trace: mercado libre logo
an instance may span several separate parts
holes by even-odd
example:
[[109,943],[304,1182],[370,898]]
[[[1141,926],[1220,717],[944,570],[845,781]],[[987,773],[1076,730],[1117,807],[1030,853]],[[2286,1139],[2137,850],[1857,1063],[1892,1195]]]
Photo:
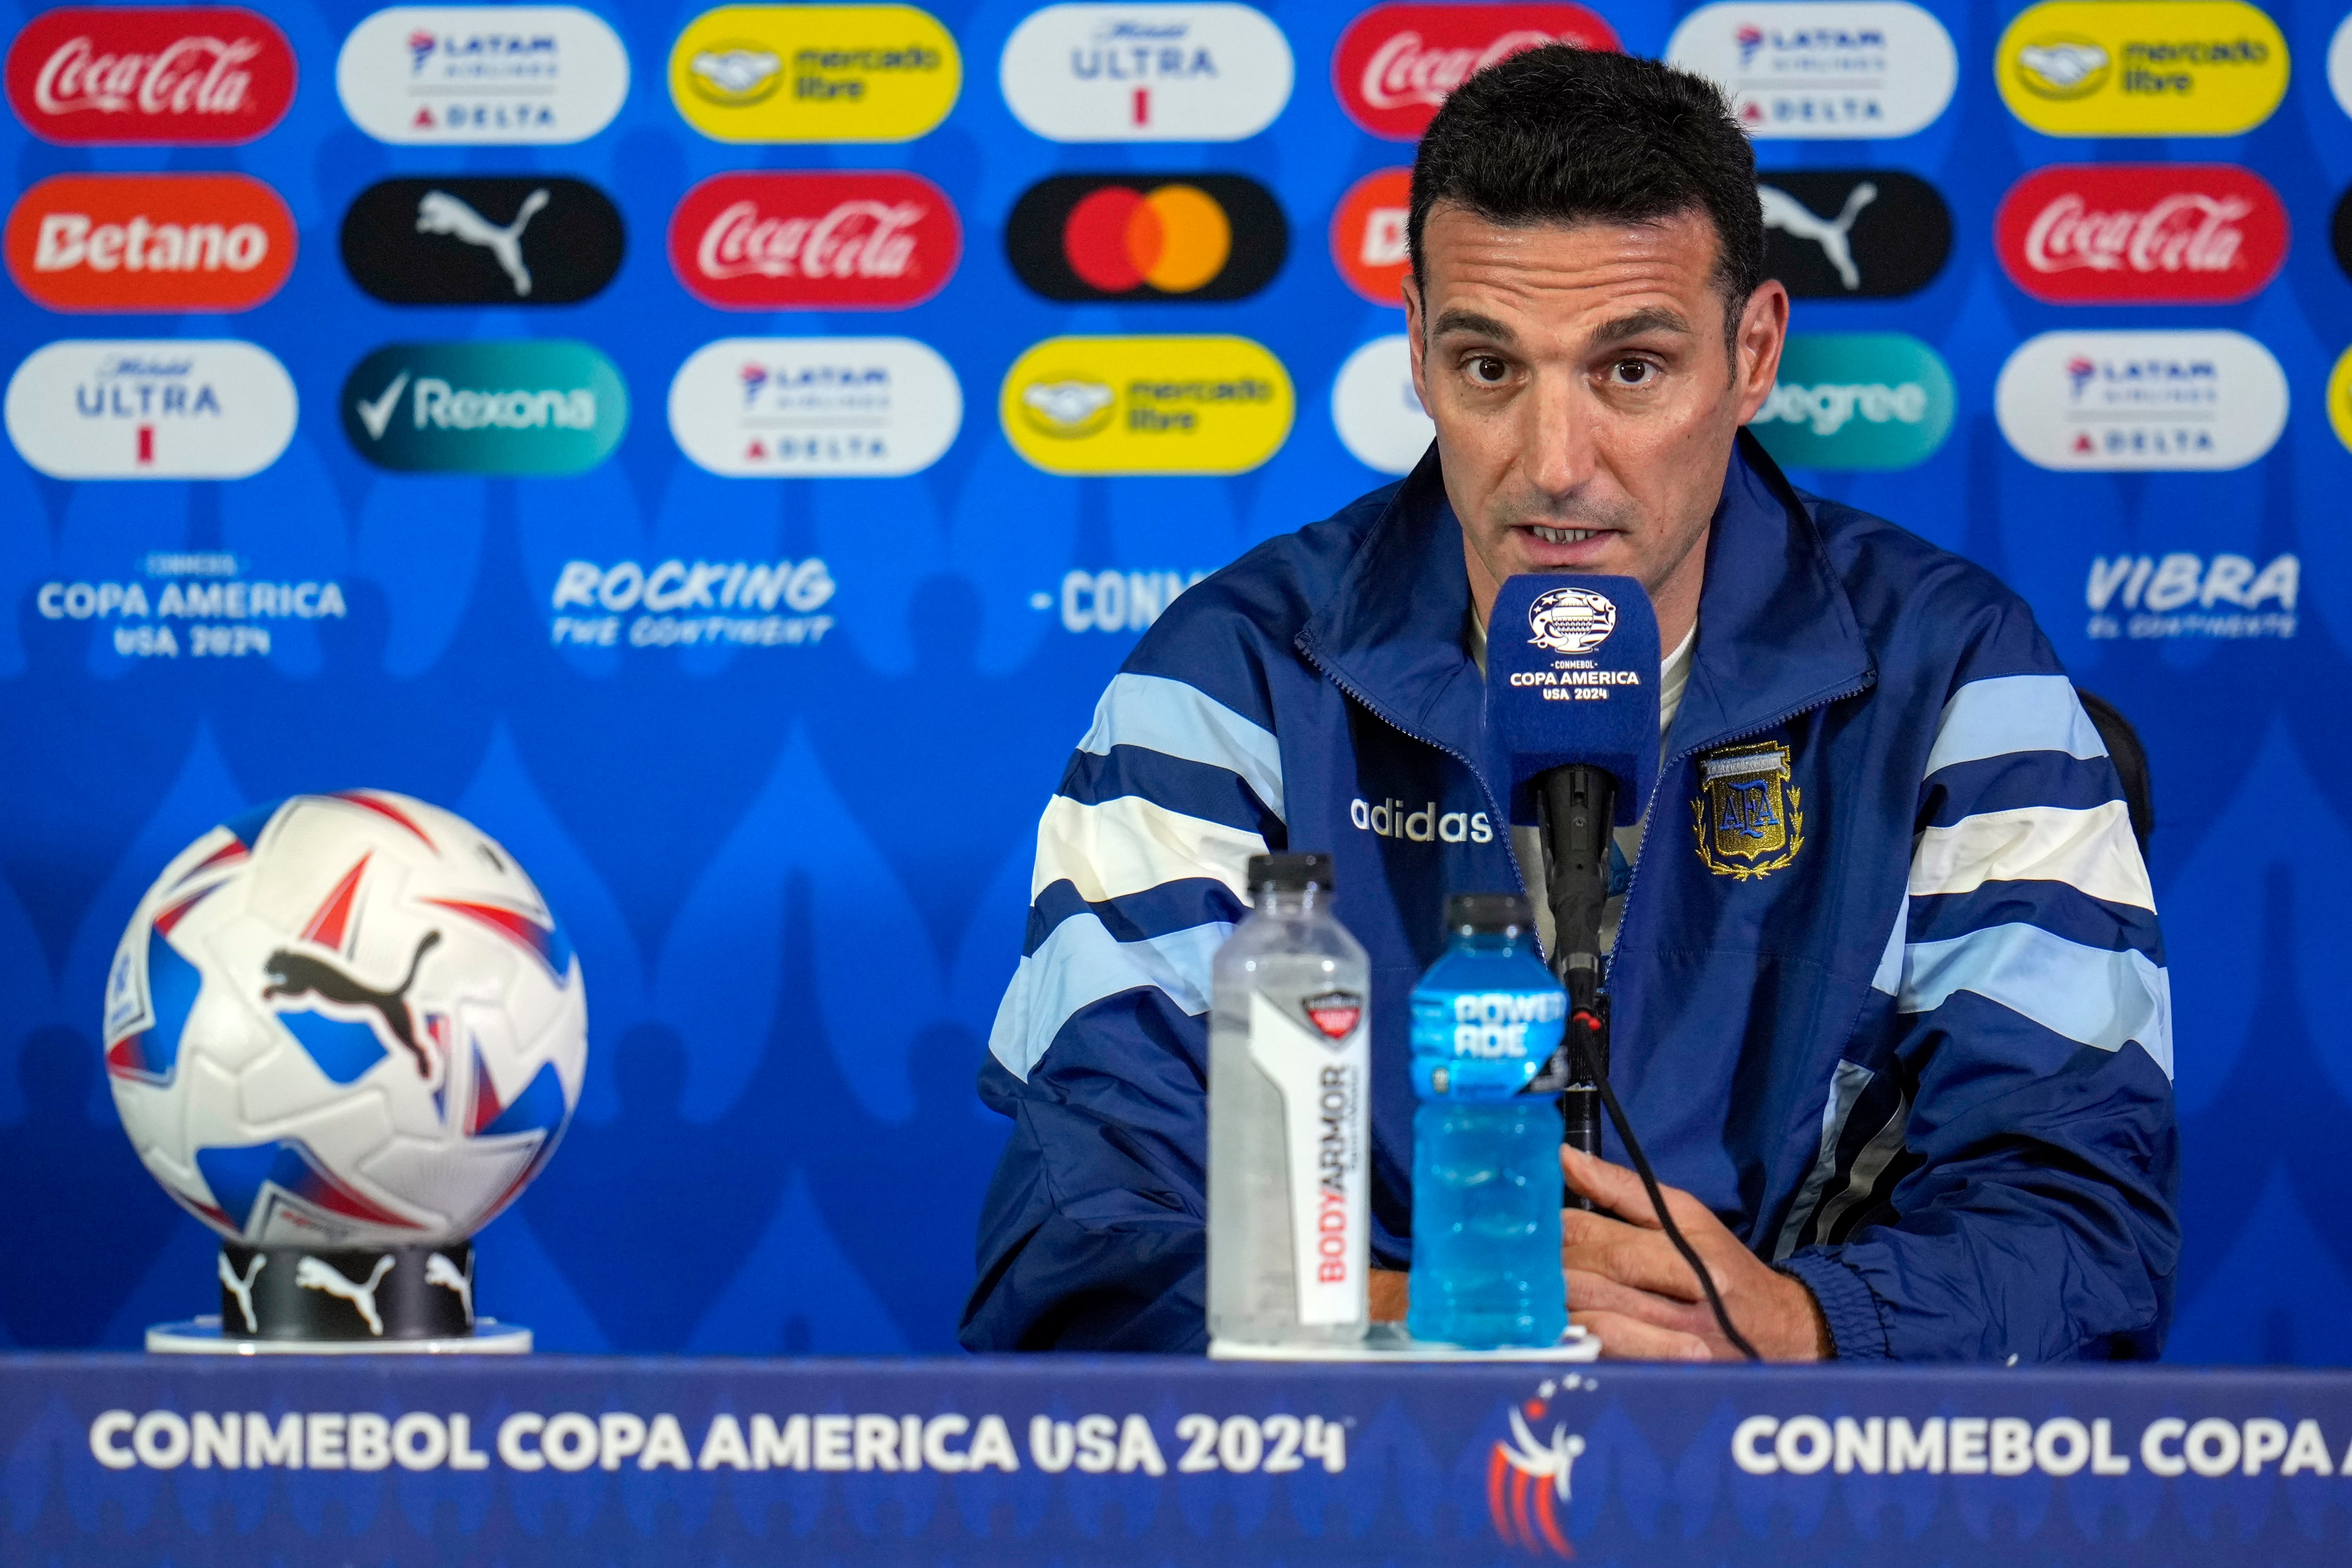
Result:
[[947,361],[926,344],[903,337],[730,338],[707,345],[688,358],[674,377],[667,398],[672,437],[691,460],[708,471],[731,477],[874,477],[908,475],[929,467],[945,453],[961,428],[963,407],[961,387]]
[[1335,50],[1332,68],[1335,92],[1348,115],[1372,135],[1408,142],[1418,139],[1448,93],[1476,71],[1513,54],[1558,41],[1581,48],[1617,51],[1619,37],[1604,18],[1580,5],[1377,5],[1350,23]]
[[919,138],[936,127],[958,100],[962,62],[952,35],[934,16],[913,6],[899,5],[725,5],[704,13],[688,24],[671,50],[667,74],[673,102],[686,120],[706,137],[735,142],[898,142]]
[[26,125],[47,141],[69,144],[233,144],[251,141],[277,125],[291,104],[298,72],[290,44],[276,26],[250,10],[234,7],[67,7],[46,11],[27,23],[8,49],[4,77],[10,103]]
[[601,463],[621,438],[629,418],[626,388],[612,363],[588,344],[564,340],[393,343],[362,359],[346,380],[341,397],[341,423],[355,451],[380,467],[397,471],[520,476],[556,476],[582,472]]
[[340,238],[343,261],[354,282],[374,298],[394,304],[557,306],[589,299],[612,281],[625,250],[623,222],[613,203],[593,185],[571,177],[457,177],[386,179],[369,187],[356,198],[343,218]]
[[42,181],[25,193],[9,214],[4,242],[7,267],[17,286],[35,302],[54,310],[118,313],[175,311],[232,312],[253,308],[278,292],[293,266],[297,242],[293,216],[270,186],[242,174],[59,174]]
[[298,402],[295,385],[280,361],[258,345],[233,340],[68,340],[47,344],[26,358],[7,383],[5,423],[16,449],[29,465],[57,479],[230,479],[247,477],[273,464],[294,435]]
[[1782,465],[1825,470],[1883,470],[1906,468],[1923,462],[1941,446],[1952,425],[1957,398],[1949,372],[1933,349],[1916,338],[1898,333],[1792,333],[1785,346],[1776,385],[1749,428]]
[[2284,96],[2290,73],[2286,40],[2264,11],[2238,0],[2052,0],[2021,12],[2004,32],[1997,52],[1995,76],[2003,100],[2019,120],[2049,135],[2083,137],[2230,136],[2249,131],[2268,119]]
[[1294,87],[1295,61],[1286,38],[1271,19],[1246,5],[1211,0],[1207,3],[1049,5],[1032,13],[1014,28],[999,60],[1000,89],[1016,119],[1034,134],[1059,142],[1239,141],[1265,130],[1286,105]]
[[397,6],[376,12],[353,27],[337,56],[337,89],[347,115],[366,134],[384,142],[453,145],[566,144],[590,138],[613,121],[627,94],[631,76],[625,48],[610,26],[586,10],[566,5],[462,6]]
[[1237,174],[1060,174],[1034,185],[1016,201],[1006,222],[1006,252],[1013,269],[1025,285],[1048,299],[1071,302],[1094,300],[1223,302],[1247,298],[1265,287],[1280,270],[1288,248],[1287,226],[1279,204],[1264,187]]
[[2057,304],[2202,304],[2240,302],[2260,291],[2276,276],[2287,254],[2288,214],[2276,191],[2253,172],[2224,163],[2054,164],[2028,173],[2005,195],[1995,219],[1995,248],[2004,269],[2019,287],[2038,299]]
[[1349,189],[1334,213],[1328,238],[1334,267],[1351,288],[1376,304],[1402,307],[1402,283],[1410,268],[1408,228],[1411,170],[1392,167],[1368,173]]
[[1730,96],[1736,114],[1752,137],[1762,139],[1878,139],[1913,135],[1937,120],[1954,95],[1958,60],[1949,34],[1927,10],[1898,0],[1811,0],[1807,3],[1710,4],[1695,10],[1677,26],[1665,50],[1668,63],[1715,80]]
[[1296,411],[1293,385],[1280,360],[1257,342],[1235,336],[1202,336],[1058,337],[1035,344],[1016,360],[1002,385],[999,417],[1009,441],[1026,460],[1047,472],[1067,475],[1239,474],[1257,467],[1281,448]]
[[2287,381],[2278,362],[2262,343],[2234,330],[2053,331],[2030,339],[2011,354],[1996,381],[1994,413],[2011,447],[2037,466],[2058,471],[2231,470],[2266,455],[2284,429],[2290,405]]
[[703,181],[682,198],[669,221],[668,249],[672,268],[687,290],[707,305],[739,310],[899,308],[929,299],[946,285],[961,258],[962,230],[954,204],[938,186],[910,172],[875,171],[854,172],[728,172]]

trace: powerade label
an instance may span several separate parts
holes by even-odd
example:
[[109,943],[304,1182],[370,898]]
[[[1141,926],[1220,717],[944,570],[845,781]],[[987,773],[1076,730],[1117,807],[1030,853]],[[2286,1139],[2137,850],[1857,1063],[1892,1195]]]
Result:
[[1282,1093],[1288,1171],[1286,1198],[1290,1209],[1299,1323],[1311,1326],[1361,1322],[1367,1315],[1368,1215],[1367,1156],[1369,1036],[1360,998],[1322,995],[1304,999],[1312,1030],[1283,1005],[1262,992],[1251,996],[1249,1054]]
[[1412,1082],[1420,1098],[1472,1101],[1501,1100],[1519,1092],[1549,1061],[1563,1036],[1568,999],[1562,990],[1446,990],[1421,988],[1412,995]]

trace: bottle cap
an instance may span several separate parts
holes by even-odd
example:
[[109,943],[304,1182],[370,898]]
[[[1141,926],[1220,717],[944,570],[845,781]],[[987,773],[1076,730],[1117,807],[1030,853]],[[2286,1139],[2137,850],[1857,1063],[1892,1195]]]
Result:
[[1296,892],[1316,887],[1328,892],[1334,887],[1333,861],[1331,855],[1320,853],[1285,853],[1252,856],[1247,862],[1246,874],[1250,889]]
[[1491,933],[1533,930],[1532,907],[1527,896],[1511,894],[1455,894],[1447,900],[1446,925],[1450,930]]

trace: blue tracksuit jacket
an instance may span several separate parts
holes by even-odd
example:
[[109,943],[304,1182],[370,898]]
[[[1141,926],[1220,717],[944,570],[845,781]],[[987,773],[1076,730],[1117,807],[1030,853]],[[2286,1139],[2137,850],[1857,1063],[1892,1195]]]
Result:
[[[2107,754],[2026,606],[1986,572],[1877,518],[1797,492],[1743,433],[1710,537],[1696,651],[1612,956],[1613,1080],[1663,1180],[1694,1192],[1755,1250],[1809,1284],[1845,1358],[2053,1360],[2154,1355],[2167,1329],[2179,1242],[2168,987],[2149,882]],[[1370,951],[1373,977],[1372,1242],[1376,1266],[1408,1266],[1413,1098],[1407,1079],[1409,990],[1441,949],[1446,894],[1520,886],[1484,749],[1481,676],[1462,648],[1468,592],[1461,538],[1433,454],[1414,475],[1298,533],[1268,542],[1176,600],[1112,682],[1041,821],[1026,949],[994,1026],[981,1092],[1016,1125],[986,1200],[963,1342],[972,1348],[1202,1349],[1207,1030],[1211,956],[1244,910],[1246,857],[1287,849],[1337,855],[1337,914]]]

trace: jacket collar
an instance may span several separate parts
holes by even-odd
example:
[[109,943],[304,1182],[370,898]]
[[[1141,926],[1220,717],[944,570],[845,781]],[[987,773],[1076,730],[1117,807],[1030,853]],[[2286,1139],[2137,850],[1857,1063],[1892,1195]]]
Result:
[[[1876,678],[1874,664],[1815,522],[1770,457],[1744,429],[1738,437],[1710,532],[1691,677],[1673,727],[1669,757],[1768,728],[1793,714],[1862,689]],[[1434,444],[1379,514],[1332,592],[1297,635],[1297,649],[1384,722],[1470,761],[1484,757],[1484,681],[1462,645],[1470,601],[1460,526],[1445,497]]]

